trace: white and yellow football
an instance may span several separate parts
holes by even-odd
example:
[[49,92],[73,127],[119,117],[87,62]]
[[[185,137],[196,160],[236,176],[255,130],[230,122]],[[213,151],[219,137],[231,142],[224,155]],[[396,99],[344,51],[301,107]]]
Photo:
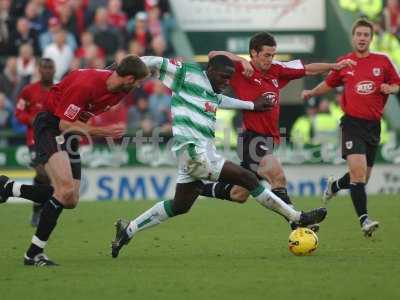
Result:
[[301,256],[308,255],[315,251],[318,246],[318,237],[313,230],[307,228],[299,227],[291,232],[289,236],[288,248],[291,253],[297,256]]

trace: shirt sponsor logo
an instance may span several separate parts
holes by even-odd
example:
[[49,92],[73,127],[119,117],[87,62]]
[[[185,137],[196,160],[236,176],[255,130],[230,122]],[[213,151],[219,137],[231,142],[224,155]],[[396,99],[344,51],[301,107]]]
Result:
[[373,70],[373,73],[374,76],[379,76],[381,73],[381,69],[379,68],[373,68],[372,72]]
[[66,110],[65,109],[64,115],[70,119],[75,119],[75,118],[78,114],[81,108],[73,104],[70,104]]
[[211,102],[207,102],[204,104],[204,108],[205,112],[211,112],[215,114],[217,109],[217,108],[210,103]]
[[358,82],[355,87],[356,93],[360,94],[361,95],[367,95],[372,94],[375,90],[376,89],[375,84],[373,81],[360,81],[362,82]]

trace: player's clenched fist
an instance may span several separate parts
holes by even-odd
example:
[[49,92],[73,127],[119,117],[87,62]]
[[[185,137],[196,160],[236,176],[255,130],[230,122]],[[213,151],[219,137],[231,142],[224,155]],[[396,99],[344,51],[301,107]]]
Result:
[[349,59],[344,59],[335,64],[334,65],[333,69],[338,71],[346,67],[352,67],[358,64],[353,60]]
[[276,98],[274,93],[265,93],[255,99],[254,102],[254,111],[270,111],[276,102]]
[[314,96],[312,90],[303,90],[301,94],[302,101],[303,100],[305,101]]

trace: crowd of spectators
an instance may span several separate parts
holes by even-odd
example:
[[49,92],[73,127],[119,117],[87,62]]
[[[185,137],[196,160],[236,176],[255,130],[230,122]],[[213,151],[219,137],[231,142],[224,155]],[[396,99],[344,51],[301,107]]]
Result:
[[[17,1],[0,0],[0,135],[5,136],[4,132],[23,132],[23,127],[13,118],[13,111],[19,92],[27,84],[38,80],[36,62],[39,57],[46,57],[54,60],[56,67],[55,82],[60,81],[69,71],[79,68],[103,68],[128,54],[145,55],[172,56],[173,50],[169,36],[174,23],[171,17],[167,0],[21,0]],[[170,93],[156,80],[150,80],[137,89],[119,105],[107,113],[95,118],[93,122],[104,124],[109,121],[125,123],[129,133],[142,128],[148,135],[156,127],[160,127],[162,132],[168,135],[171,130],[169,111]]]

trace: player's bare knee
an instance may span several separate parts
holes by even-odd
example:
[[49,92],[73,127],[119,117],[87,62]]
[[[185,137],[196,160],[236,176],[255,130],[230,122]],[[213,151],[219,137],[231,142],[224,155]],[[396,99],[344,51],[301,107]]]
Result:
[[242,190],[238,190],[232,189],[230,195],[232,201],[238,203],[242,204],[246,202],[248,198],[249,193],[246,191]]
[[57,200],[62,203],[65,208],[74,208],[76,205],[74,189],[72,184],[65,184],[64,186],[60,187],[56,187],[55,193],[54,194]]
[[350,178],[351,182],[366,182],[367,175],[366,174],[366,170],[363,168],[355,168],[351,170],[350,171]]
[[263,169],[264,168],[259,168],[257,171],[257,175],[263,178],[268,178],[268,174],[267,170]]
[[281,188],[281,186],[285,187],[287,182],[286,183],[286,178],[284,174],[285,173],[279,173],[274,180],[274,181],[276,185],[276,186],[280,186]]
[[76,208],[76,207],[78,204],[78,199],[74,198],[72,198],[71,201],[70,201],[65,204],[64,203],[64,208],[68,209],[72,209]]

